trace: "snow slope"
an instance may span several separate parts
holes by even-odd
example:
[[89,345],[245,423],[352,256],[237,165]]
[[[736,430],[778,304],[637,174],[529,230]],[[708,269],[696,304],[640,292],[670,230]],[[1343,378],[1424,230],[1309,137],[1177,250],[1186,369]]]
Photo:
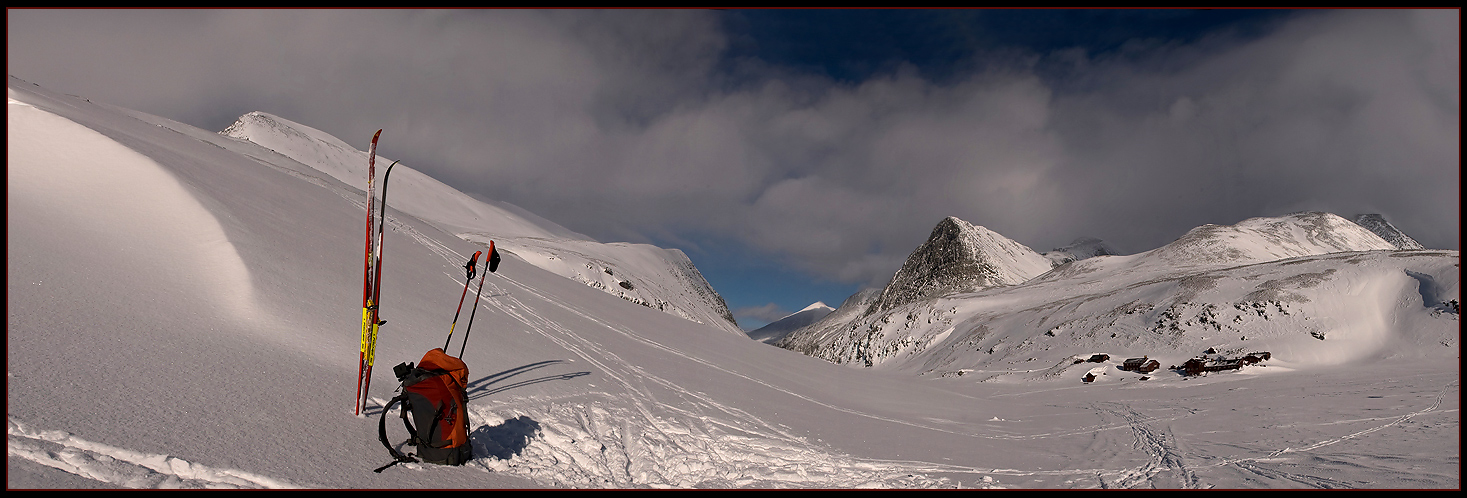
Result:
[[[972,382],[973,377],[917,376],[834,365],[633,303],[536,266],[508,251],[498,273],[488,275],[472,327],[459,323],[452,351],[466,335],[474,461],[459,468],[410,463],[371,473],[390,459],[376,437],[380,405],[392,395],[390,367],[441,345],[463,284],[461,264],[480,245],[402,211],[390,209],[383,264],[382,331],[368,414],[351,414],[359,324],[362,191],[264,147],[160,118],[58,94],[11,77],[7,113],[7,488],[651,488],[655,487],[824,488],[1460,488],[1460,387],[1455,358],[1402,347],[1345,369],[1286,362],[1198,379],[1163,375],[1144,382],[1114,369],[1093,385],[1063,375],[1020,382]],[[1396,300],[1395,288],[1418,283],[1414,299],[1450,299],[1458,284],[1436,268],[1441,256],[1384,254],[1352,266],[1375,269],[1351,286],[1398,311],[1382,320],[1451,320],[1451,313]],[[1398,261],[1414,262],[1407,280],[1371,281]],[[1302,259],[1298,267],[1317,274],[1333,263]]]
[[[404,164],[397,164],[390,181],[391,195],[389,200],[393,208],[432,222],[450,231],[474,227],[478,228],[493,227],[495,236],[588,239],[584,236],[553,223],[524,216],[509,207],[491,205],[468,196]],[[367,153],[321,131],[268,113],[253,111],[242,116],[219,134],[252,142],[321,172],[349,186],[366,191]],[[377,174],[379,181],[393,160],[380,155],[377,159]],[[369,137],[360,144],[364,150],[370,142]],[[392,140],[390,132],[384,140]]]
[[[681,251],[664,249],[644,244],[602,244],[508,204],[494,205],[477,200],[403,164],[395,165],[389,181],[391,207],[486,247],[494,239],[497,248],[518,254],[529,263],[628,300],[736,334],[743,334],[723,301]],[[220,134],[258,144],[361,190],[366,188],[367,154],[319,130],[257,110],[243,115]],[[382,178],[392,160],[378,156],[377,175]]]
[[1404,233],[1379,214],[1363,214],[1355,216],[1354,221],[1361,226],[1371,231],[1390,243],[1398,249],[1426,249],[1419,242]]
[[789,333],[793,331],[811,324],[825,317],[836,310],[821,302],[816,302],[801,310],[781,318],[755,330],[748,332],[749,337],[757,341],[768,343],[774,343]]
[[1070,262],[1097,256],[1118,255],[1117,251],[1102,240],[1091,237],[1081,237],[1067,245],[1041,254],[1046,258],[1050,260],[1053,266],[1058,266]]

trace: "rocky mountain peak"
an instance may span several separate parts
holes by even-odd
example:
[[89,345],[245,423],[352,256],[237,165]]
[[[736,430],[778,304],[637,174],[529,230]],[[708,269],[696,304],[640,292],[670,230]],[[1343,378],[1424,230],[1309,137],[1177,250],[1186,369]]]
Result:
[[1027,247],[985,228],[954,217],[947,217],[937,224],[926,242],[916,249],[897,272],[867,313],[875,313],[908,303],[949,294],[979,290],[985,288],[1018,284],[1049,270],[1052,266],[1048,259]]
[[1367,229],[1394,245],[1397,249],[1408,250],[1418,250],[1425,249],[1425,247],[1390,223],[1381,214],[1360,214],[1355,217],[1353,221],[1362,227]]

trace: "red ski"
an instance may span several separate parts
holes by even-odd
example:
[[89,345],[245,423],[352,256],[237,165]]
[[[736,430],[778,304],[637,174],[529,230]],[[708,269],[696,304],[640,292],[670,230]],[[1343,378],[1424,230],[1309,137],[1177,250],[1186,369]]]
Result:
[[376,146],[382,130],[379,129],[373,137],[368,152],[368,174],[366,194],[367,198],[366,213],[367,211],[364,257],[364,283],[362,307],[362,323],[360,347],[358,383],[355,405],[356,414],[360,415],[364,407],[370,380],[370,370],[371,360],[368,355],[370,343],[375,343],[377,323],[376,305],[374,298],[375,283],[373,277],[373,207],[375,195],[374,187]]

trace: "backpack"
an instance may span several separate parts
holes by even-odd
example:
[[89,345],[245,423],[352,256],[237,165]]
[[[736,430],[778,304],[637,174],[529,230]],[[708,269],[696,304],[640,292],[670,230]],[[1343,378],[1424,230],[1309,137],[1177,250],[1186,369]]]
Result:
[[[410,363],[402,363],[394,367],[394,372],[401,383],[402,394],[395,397],[384,407],[379,422],[379,439],[394,458],[393,462],[375,470],[379,473],[398,463],[420,461],[444,465],[462,465],[472,458],[472,448],[470,444],[466,389],[468,373],[466,365],[459,359],[448,355],[439,347],[426,353],[416,367]],[[416,457],[399,452],[388,441],[386,430],[386,418],[393,405],[402,403],[401,417],[410,436],[407,442],[417,448]],[[407,420],[411,412],[412,421]]]

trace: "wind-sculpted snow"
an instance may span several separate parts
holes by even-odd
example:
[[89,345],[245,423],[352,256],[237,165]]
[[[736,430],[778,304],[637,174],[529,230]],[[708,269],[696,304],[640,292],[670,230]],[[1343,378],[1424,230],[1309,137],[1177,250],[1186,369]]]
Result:
[[[13,246],[46,247],[40,251],[76,251],[75,257],[121,265],[145,267],[172,277],[171,285],[208,299],[243,320],[255,313],[251,276],[217,219],[184,184],[153,160],[78,124],[11,98],[8,107],[8,214],[13,225],[38,226],[50,223],[86,227],[71,237],[61,233],[10,240]],[[11,260],[10,273],[36,275],[30,285],[42,289],[72,275],[73,270]],[[53,143],[62,140],[69,142],[66,149],[52,148]]]

